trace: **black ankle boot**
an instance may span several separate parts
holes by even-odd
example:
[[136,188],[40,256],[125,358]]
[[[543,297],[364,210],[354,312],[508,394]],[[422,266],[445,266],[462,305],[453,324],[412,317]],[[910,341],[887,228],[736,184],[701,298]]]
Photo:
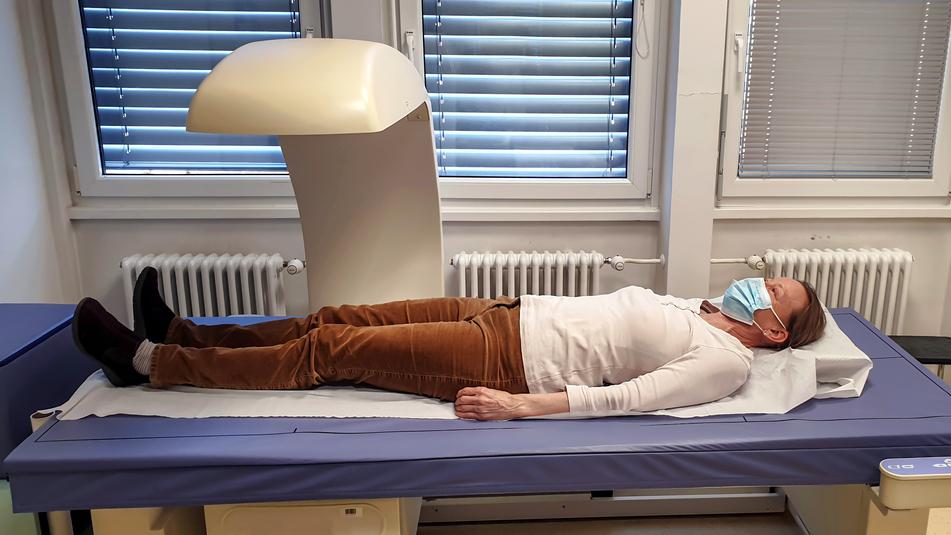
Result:
[[148,376],[139,373],[134,369],[133,360],[136,350],[143,339],[128,329],[115,318],[97,301],[91,298],[84,298],[77,306],[73,316],[72,330],[75,343],[83,352],[99,362],[104,373],[112,384],[120,387],[141,384],[149,381]]
[[176,315],[166,304],[159,292],[158,281],[158,271],[152,267],[147,267],[138,275],[133,295],[134,330],[137,335],[146,338],[155,343],[164,343],[169,326],[172,320]]

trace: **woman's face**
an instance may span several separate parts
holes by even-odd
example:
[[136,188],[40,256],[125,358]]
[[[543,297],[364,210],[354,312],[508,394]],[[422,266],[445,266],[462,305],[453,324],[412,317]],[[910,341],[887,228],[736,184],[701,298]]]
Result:
[[[804,311],[808,304],[808,296],[802,283],[794,279],[788,278],[766,278],[765,283],[771,298],[774,310],[784,324],[788,326],[792,317]],[[755,318],[764,328],[782,329],[773,314],[767,310],[756,311]]]

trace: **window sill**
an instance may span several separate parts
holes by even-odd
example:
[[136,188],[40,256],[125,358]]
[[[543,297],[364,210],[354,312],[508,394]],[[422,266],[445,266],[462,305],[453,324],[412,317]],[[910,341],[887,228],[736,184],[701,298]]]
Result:
[[[641,201],[630,202],[594,200],[494,200],[442,199],[442,218],[444,222],[614,221],[659,221],[660,213],[658,209]],[[299,220],[298,208],[292,199],[249,202],[245,199],[197,199],[162,201],[130,199],[118,200],[106,199],[80,203],[69,208],[70,220],[219,220],[236,219]]]
[[719,221],[726,220],[806,219],[951,219],[951,205],[942,204],[940,205],[854,206],[845,205],[815,206],[784,206],[780,205],[742,206],[722,206],[714,208],[714,219]]

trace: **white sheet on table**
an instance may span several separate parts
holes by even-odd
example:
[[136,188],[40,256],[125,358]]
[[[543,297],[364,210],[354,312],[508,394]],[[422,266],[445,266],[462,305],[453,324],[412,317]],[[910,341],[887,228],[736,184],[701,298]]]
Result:
[[[96,372],[86,380],[65,404],[45,412],[60,411],[59,419],[74,420],[93,415],[102,416],[121,414],[190,418],[225,417],[384,417],[446,419],[455,419],[452,404],[429,398],[365,388],[341,387],[324,387],[303,391],[244,391],[180,387],[156,389],[145,386],[122,388],[112,387],[101,372]],[[777,351],[756,349],[749,381],[731,396],[707,404],[657,411],[649,413],[679,417],[752,413],[781,414],[814,397],[854,397],[861,394],[873,362],[850,341],[829,315],[827,331],[818,342],[802,348]],[[560,417],[583,417],[639,413],[613,412],[580,416],[564,415]]]

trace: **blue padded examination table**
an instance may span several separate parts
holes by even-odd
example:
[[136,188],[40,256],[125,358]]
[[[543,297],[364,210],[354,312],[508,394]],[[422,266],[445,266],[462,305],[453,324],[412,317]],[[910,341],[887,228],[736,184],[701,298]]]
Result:
[[784,415],[722,416],[681,420],[667,417],[627,417],[585,420],[526,420],[502,422],[396,419],[256,418],[173,419],[124,416],[50,422],[27,439],[5,461],[17,511],[189,505],[297,500],[565,492],[616,489],[767,485],[875,484],[879,478],[878,463],[884,458],[951,456],[951,390],[853,311],[836,309],[833,316],[846,334],[875,361],[863,396],[850,399],[813,400]]

